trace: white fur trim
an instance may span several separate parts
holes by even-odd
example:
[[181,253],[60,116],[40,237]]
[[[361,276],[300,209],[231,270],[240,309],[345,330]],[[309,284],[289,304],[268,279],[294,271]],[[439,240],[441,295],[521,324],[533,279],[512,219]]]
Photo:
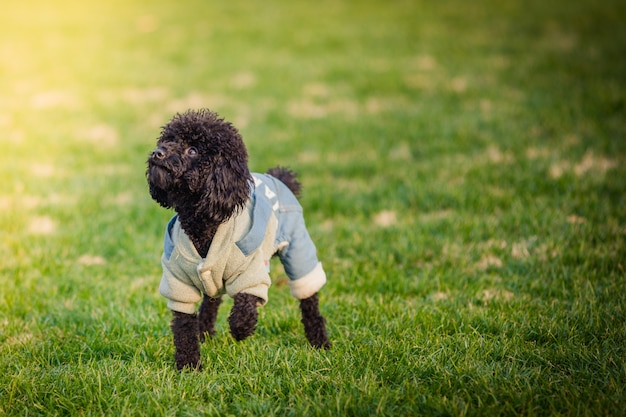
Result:
[[305,299],[313,295],[323,287],[326,282],[326,275],[323,269],[322,264],[318,262],[315,268],[310,272],[304,276],[296,280],[290,280],[289,283],[291,294],[298,299]]

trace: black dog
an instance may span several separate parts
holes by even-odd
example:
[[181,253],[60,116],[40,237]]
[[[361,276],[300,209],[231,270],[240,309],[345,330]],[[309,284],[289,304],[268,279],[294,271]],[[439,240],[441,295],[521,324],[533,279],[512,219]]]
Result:
[[[162,258],[163,272],[160,291],[168,300],[168,306],[173,312],[172,328],[176,352],[175,357],[177,368],[201,368],[199,342],[204,340],[205,334],[214,335],[216,318],[222,295],[226,293],[235,299],[229,318],[230,333],[237,340],[242,340],[254,333],[257,321],[257,307],[267,302],[267,290],[269,286],[269,260],[272,255],[279,255],[287,273],[292,294],[299,300],[306,337],[315,348],[330,348],[324,320],[319,311],[317,292],[326,282],[325,274],[316,257],[315,248],[304,225],[301,208],[296,198],[301,188],[293,172],[284,168],[273,168],[266,174],[249,173],[246,148],[237,129],[214,113],[205,109],[176,115],[163,127],[155,150],[148,159],[147,178],[152,198],[162,206],[176,211],[166,230],[164,254]],[[195,306],[201,299],[202,303],[196,315]]]

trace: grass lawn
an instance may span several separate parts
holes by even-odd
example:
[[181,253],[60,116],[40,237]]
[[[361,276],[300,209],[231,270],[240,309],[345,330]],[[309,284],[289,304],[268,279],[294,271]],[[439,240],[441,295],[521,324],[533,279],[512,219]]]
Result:
[[[620,415],[626,407],[626,4],[622,1],[404,0],[242,1],[90,0],[29,1],[4,4],[0,21],[0,415],[149,415],[234,415],[355,416],[374,415]],[[166,302],[158,293],[163,229],[171,214],[150,200],[145,179],[145,161],[162,127],[174,113],[207,106],[235,124],[245,137],[253,171],[286,164],[300,173],[306,220],[330,279],[320,296],[334,348],[324,353],[308,347],[282,268],[275,263],[269,303],[261,310],[256,336],[239,344],[230,337],[226,320],[231,299],[222,307],[217,336],[203,345],[204,372],[176,372]]]

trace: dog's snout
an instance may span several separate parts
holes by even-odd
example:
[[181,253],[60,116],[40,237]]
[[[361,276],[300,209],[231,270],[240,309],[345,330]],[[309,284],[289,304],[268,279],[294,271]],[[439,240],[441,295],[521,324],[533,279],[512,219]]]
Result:
[[165,158],[166,156],[166,151],[161,148],[156,148],[152,153],[152,157],[155,159],[159,159],[161,160]]

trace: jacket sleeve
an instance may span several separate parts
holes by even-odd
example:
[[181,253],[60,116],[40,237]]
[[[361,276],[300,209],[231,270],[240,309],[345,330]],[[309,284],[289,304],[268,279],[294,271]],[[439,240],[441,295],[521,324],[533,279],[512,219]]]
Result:
[[195,314],[195,305],[202,299],[202,295],[191,280],[185,278],[185,274],[179,273],[182,271],[172,271],[169,260],[164,253],[162,259],[163,273],[159,288],[160,294],[168,299],[167,307],[174,311],[190,314]]
[[289,284],[292,295],[298,299],[304,299],[310,297],[321,289],[326,284],[326,276],[322,265],[318,260],[315,246],[307,230],[301,213],[295,212],[282,215],[285,239],[285,245],[278,253],[282,263],[289,278]]

